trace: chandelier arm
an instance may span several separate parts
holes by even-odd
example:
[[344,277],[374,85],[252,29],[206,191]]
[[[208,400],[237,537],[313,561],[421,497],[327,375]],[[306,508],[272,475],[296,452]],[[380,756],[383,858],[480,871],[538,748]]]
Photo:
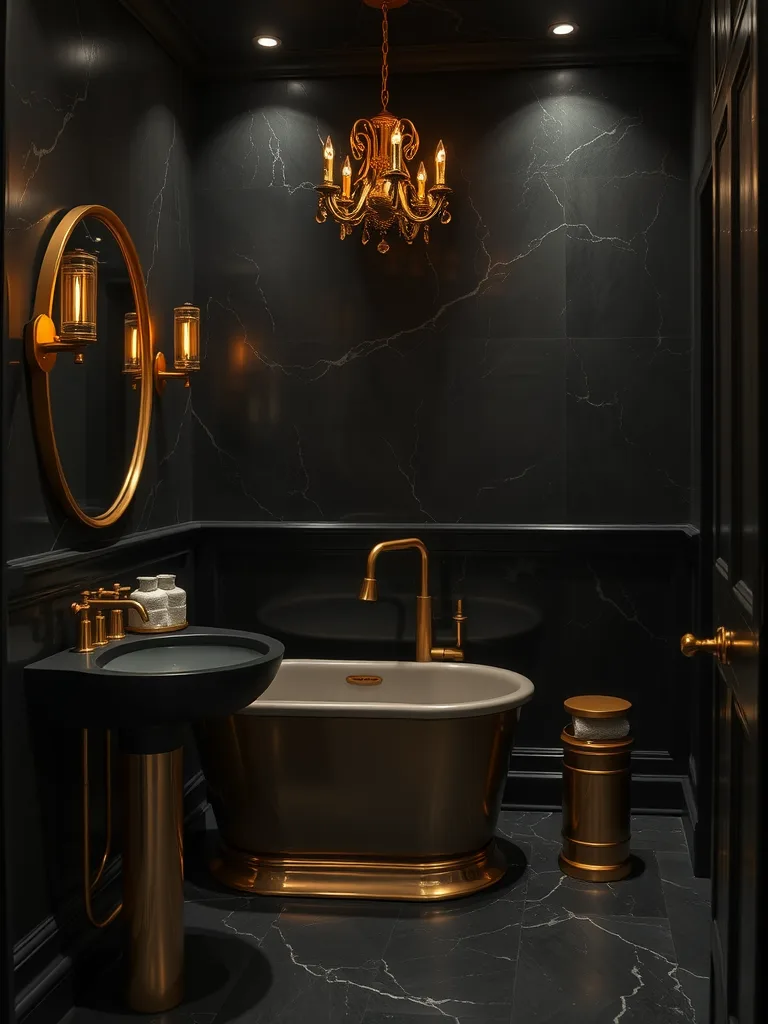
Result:
[[368,176],[371,166],[372,154],[375,150],[376,142],[376,132],[369,118],[360,118],[354,124],[350,134],[350,146],[353,158],[358,162],[362,160],[363,164],[357,173],[356,181]]
[[362,185],[358,198],[353,207],[347,208],[342,204],[340,204],[335,196],[329,196],[326,201],[330,212],[337,221],[347,223],[360,223],[365,213],[365,205],[372,186],[370,182],[366,182]]
[[403,143],[403,155],[407,162],[413,160],[419,148],[420,141],[418,133],[415,126],[411,120],[407,118],[401,118],[400,123]]
[[445,197],[442,196],[432,202],[434,203],[426,213],[419,213],[412,208],[409,201],[408,192],[406,183],[401,181],[398,185],[398,197],[401,208],[408,218],[415,223],[420,224],[428,223],[440,212],[445,203]]

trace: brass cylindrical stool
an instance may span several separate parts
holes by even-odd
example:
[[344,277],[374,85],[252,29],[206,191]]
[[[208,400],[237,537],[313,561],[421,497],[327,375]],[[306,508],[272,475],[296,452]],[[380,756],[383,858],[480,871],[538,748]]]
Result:
[[126,820],[123,867],[124,887],[124,912],[128,933],[126,1002],[134,1010],[146,1013],[160,1013],[176,1007],[183,999],[184,935],[183,915],[184,909],[182,832],[183,828],[183,747],[168,752],[141,754],[127,753],[123,755],[126,789]]
[[626,877],[631,871],[630,848],[630,756],[633,739],[628,735],[629,727],[626,716],[631,707],[630,702],[617,698],[592,695],[571,698],[565,702],[565,708],[573,717],[572,723],[566,726],[561,736],[564,748],[563,789],[563,844],[559,859],[560,868],[567,875],[587,881],[615,881]]

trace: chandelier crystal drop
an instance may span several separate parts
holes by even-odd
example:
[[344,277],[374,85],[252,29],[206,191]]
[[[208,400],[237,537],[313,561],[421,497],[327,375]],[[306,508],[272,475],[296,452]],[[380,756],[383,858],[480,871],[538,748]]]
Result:
[[425,243],[429,242],[430,222],[437,216],[443,225],[451,221],[448,198],[452,190],[446,185],[446,149],[441,139],[437,144],[434,161],[434,183],[430,186],[424,161],[420,162],[413,182],[408,163],[414,160],[419,148],[419,134],[410,119],[397,117],[389,111],[388,69],[388,7],[401,5],[405,0],[365,0],[372,6],[382,6],[381,112],[373,118],[358,118],[350,133],[350,154],[359,166],[354,168],[348,154],[341,166],[341,186],[334,179],[335,150],[329,135],[323,149],[324,163],[323,183],[315,188],[319,194],[316,218],[318,223],[325,223],[330,215],[340,226],[341,240],[352,234],[353,227],[363,224],[362,243],[367,244],[375,234],[379,236],[378,251],[383,254],[390,250],[387,232],[394,226],[409,245],[413,242],[422,228]]

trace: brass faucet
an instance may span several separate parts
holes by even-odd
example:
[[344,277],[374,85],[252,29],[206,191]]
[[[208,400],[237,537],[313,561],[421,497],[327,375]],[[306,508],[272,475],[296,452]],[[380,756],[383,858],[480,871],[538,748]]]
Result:
[[368,555],[366,573],[359,592],[359,599],[363,601],[376,601],[378,597],[378,587],[375,575],[376,561],[379,555],[386,551],[413,549],[419,551],[421,558],[420,591],[416,599],[416,661],[421,662],[453,660],[451,661],[463,661],[462,637],[463,625],[467,618],[463,614],[462,601],[458,600],[456,613],[453,617],[456,624],[457,639],[455,648],[432,648],[432,617],[431,598],[429,594],[429,576],[428,553],[423,542],[415,537],[406,539],[381,542],[372,548]]
[[[119,583],[115,583],[112,589],[84,590],[81,594],[81,602],[74,602],[70,608],[79,617],[77,653],[91,653],[98,647],[107,645],[110,641],[125,638],[123,610],[127,608],[135,610],[146,623],[150,618],[143,605],[136,601],[122,598],[121,594],[130,592],[130,587],[121,587]],[[97,609],[94,623],[90,617],[90,609]],[[109,627],[102,609],[109,609]]]

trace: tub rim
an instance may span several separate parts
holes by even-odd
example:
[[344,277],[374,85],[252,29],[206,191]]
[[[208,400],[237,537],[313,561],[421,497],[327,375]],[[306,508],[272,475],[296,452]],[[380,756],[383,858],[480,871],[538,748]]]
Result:
[[532,699],[535,687],[530,679],[509,669],[464,662],[460,663],[393,661],[371,661],[336,659],[284,659],[281,668],[299,664],[315,664],[321,666],[339,666],[349,674],[374,674],[380,674],[403,665],[416,672],[430,670],[439,667],[440,671],[461,672],[471,668],[475,673],[497,677],[502,673],[516,688],[508,693],[481,700],[456,702],[443,704],[409,704],[351,700],[341,702],[267,700],[268,689],[250,704],[235,713],[239,715],[278,716],[375,718],[451,719],[505,713],[520,708]]

